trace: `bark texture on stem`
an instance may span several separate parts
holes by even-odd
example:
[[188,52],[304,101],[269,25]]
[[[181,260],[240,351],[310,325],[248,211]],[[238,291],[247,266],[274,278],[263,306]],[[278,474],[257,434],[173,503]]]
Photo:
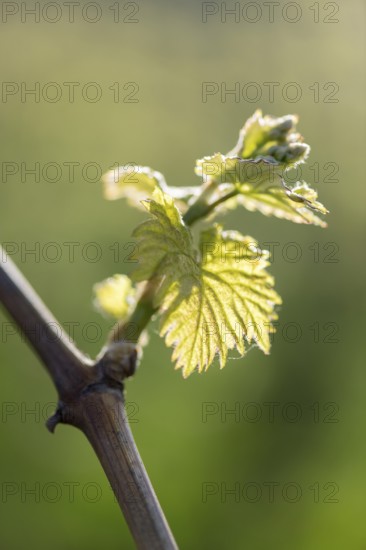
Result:
[[137,544],[138,548],[156,550],[164,549],[173,550],[177,548],[173,538],[136,447],[128,422],[120,392],[114,391],[98,393],[94,391],[83,396],[80,405],[81,416],[74,418],[90,442],[103,467],[124,515]]
[[124,405],[123,388],[123,380],[134,373],[136,367],[137,351],[135,345],[126,343],[125,350],[121,346],[115,356],[107,350],[95,364],[77,349],[35,292],[0,246],[0,301],[26,337],[43,362],[56,387],[59,397],[59,404],[56,413],[47,423],[47,427],[53,432],[58,422],[69,424],[81,429],[89,440],[107,476],[127,522],[138,549],[145,550],[175,550],[177,546],[167,523],[142,462],[129,427]]

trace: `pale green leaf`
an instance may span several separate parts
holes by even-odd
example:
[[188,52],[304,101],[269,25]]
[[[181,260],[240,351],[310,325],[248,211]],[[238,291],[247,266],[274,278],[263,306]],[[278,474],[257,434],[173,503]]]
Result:
[[126,166],[120,166],[107,172],[102,178],[105,198],[109,200],[116,200],[121,198],[125,198],[131,206],[143,209],[141,201],[152,197],[155,189],[159,188],[178,200],[178,206],[184,212],[187,208],[188,201],[198,193],[199,187],[168,187],[164,177],[161,173],[150,168],[131,164]]
[[220,153],[216,153],[215,155],[197,160],[195,172],[205,181],[209,179],[216,182],[218,185],[232,183],[239,190],[243,188],[247,185],[253,187],[261,187],[265,188],[272,185],[276,185],[280,181],[279,176],[283,175],[283,166],[272,159],[259,158],[254,160],[244,159],[226,156]]
[[161,279],[161,284],[159,295],[164,293],[178,274],[185,272],[191,272],[195,264],[195,252],[190,231],[183,223],[181,215],[174,202],[173,198],[156,188],[153,196],[155,200],[149,200],[143,201],[143,205],[152,217],[138,226],[133,233],[133,237],[137,240],[139,262],[132,275],[134,281],[142,281],[157,277]]
[[284,183],[283,176],[285,165],[269,157],[252,160],[235,157],[228,157],[218,153],[211,157],[205,157],[197,161],[196,173],[204,179],[208,178],[218,183],[210,198],[212,204],[235,190],[237,195],[229,201],[223,203],[218,210],[226,208],[233,208],[240,203],[252,212],[256,210],[266,215],[271,215],[298,223],[306,223],[326,227],[326,223],[313,212],[325,214],[329,211],[317,200],[317,193],[304,182],[298,182],[292,189]]
[[[246,123],[240,132],[239,139],[234,149],[226,155],[219,153],[197,160],[195,172],[204,182],[210,184],[210,204],[218,203],[217,211],[236,207],[239,203],[252,211],[257,210],[266,215],[272,215],[298,223],[306,223],[326,227],[326,224],[316,213],[327,214],[327,210],[317,199],[317,193],[304,182],[298,182],[291,188],[284,183],[284,176],[287,171],[306,160],[311,148],[304,143],[301,135],[296,130],[297,118],[294,114],[282,117],[264,116],[259,109]],[[230,195],[230,200],[225,201],[226,195]],[[233,198],[235,191],[237,196]]]
[[295,115],[288,115],[281,117],[276,117],[269,115],[263,116],[261,110],[257,110],[254,114],[245,124],[240,132],[238,141],[234,149],[226,155],[230,157],[239,157],[245,159],[267,158],[282,163],[287,169],[292,166],[305,161],[309,154],[310,148],[308,145],[303,143],[303,138],[296,130],[296,125],[299,118]]
[[94,301],[95,305],[100,311],[120,320],[126,319],[135,304],[136,298],[135,299],[136,292],[132,285],[131,280],[125,275],[117,274],[99,283],[95,284],[93,289],[95,297]]
[[109,171],[103,176],[104,190],[104,196],[109,200],[116,200],[122,198],[126,198],[131,205],[141,208],[141,200],[151,197],[155,188],[166,185],[163,175],[159,172],[155,171],[148,167],[143,167],[132,164],[125,166],[121,166]]
[[224,232],[220,226],[215,226],[201,235],[199,256],[194,250],[190,232],[183,222],[173,200],[160,192],[156,194],[155,199],[144,204],[153,218],[139,226],[135,232],[139,246],[140,264],[133,275],[136,280],[150,279],[158,275],[162,281],[154,305],[160,306],[161,320],[160,331],[168,346],[174,346],[173,358],[177,368],[182,368],[185,378],[197,368],[200,373],[209,367],[215,356],[219,357],[221,368],[226,364],[229,350],[236,349],[242,356],[245,351],[244,341],[257,344],[266,354],[270,350],[270,334],[273,330],[272,322],[277,318],[274,307],[282,301],[273,288],[273,278],[264,270],[268,264],[268,253],[259,249],[255,241],[236,232]]
[[[259,190],[253,189],[250,192],[242,193],[226,203],[226,207],[232,208],[241,203],[248,211],[258,211],[267,216],[274,216],[278,218],[285,219],[297,223],[318,225],[324,229],[328,225],[318,216],[314,212],[326,213],[328,212],[322,204],[316,201],[317,195],[315,191],[308,187],[306,183],[299,183],[292,189],[291,196],[283,191],[280,187],[272,187],[263,192]],[[298,192],[306,194],[308,189],[311,199],[302,198],[303,200],[295,198]]]

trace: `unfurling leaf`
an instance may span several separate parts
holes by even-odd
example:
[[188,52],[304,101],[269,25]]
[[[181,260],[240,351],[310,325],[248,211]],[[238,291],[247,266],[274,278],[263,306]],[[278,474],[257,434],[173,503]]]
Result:
[[115,275],[94,286],[94,290],[95,298],[94,302],[97,308],[103,312],[117,319],[121,320],[126,319],[135,303],[135,290],[132,286],[131,280],[125,275]]
[[120,166],[107,172],[102,179],[104,186],[104,195],[107,200],[116,200],[122,198],[126,198],[129,204],[143,210],[141,202],[143,200],[151,198],[155,189],[160,189],[177,199],[179,207],[182,211],[186,210],[189,199],[197,194],[199,188],[195,187],[168,187],[164,177],[161,173],[150,168],[132,164],[124,166]]
[[194,250],[190,231],[184,224],[179,212],[171,198],[159,191],[145,206],[153,217],[138,227],[134,234],[139,241],[140,264],[133,275],[139,281],[159,276],[161,283],[154,304],[160,307],[161,318],[160,331],[168,346],[174,346],[173,359],[176,363],[176,368],[182,368],[185,378],[197,368],[199,372],[206,370],[218,354],[221,367],[225,365],[229,350],[236,349],[242,356],[245,351],[244,338],[249,343],[256,343],[266,354],[270,350],[270,334],[274,329],[272,323],[277,317],[274,307],[282,302],[273,288],[274,280],[264,269],[268,264],[268,253],[259,249],[255,241],[236,232],[225,232],[217,225],[201,234],[200,255]]
[[116,200],[122,198],[126,198],[130,205],[141,208],[141,200],[151,197],[155,188],[165,184],[164,178],[162,174],[147,167],[138,167],[133,164],[125,166],[120,166],[107,172],[103,177],[104,191],[104,196],[109,200]]
[[226,155],[218,153],[210,157],[205,157],[197,161],[195,172],[205,181],[210,181],[214,186],[210,199],[211,204],[228,195],[237,195],[218,208],[233,208],[241,204],[251,211],[257,210],[266,215],[272,215],[298,223],[308,223],[326,227],[326,223],[313,212],[327,214],[327,210],[317,199],[317,193],[304,182],[298,182],[291,188],[286,185],[283,178],[287,171],[306,160],[311,148],[302,142],[302,137],[296,131],[297,118],[291,115],[280,118],[262,115],[261,111],[257,111],[247,122],[241,131],[238,142],[232,151]]
[[289,115],[282,117],[276,117],[269,115],[263,116],[261,110],[257,110],[254,114],[245,124],[240,132],[238,141],[234,149],[227,154],[227,156],[238,157],[244,159],[268,158],[272,160],[280,162],[288,168],[306,160],[310,151],[309,145],[303,143],[303,138],[296,130],[296,125],[298,121],[298,117],[294,115]]

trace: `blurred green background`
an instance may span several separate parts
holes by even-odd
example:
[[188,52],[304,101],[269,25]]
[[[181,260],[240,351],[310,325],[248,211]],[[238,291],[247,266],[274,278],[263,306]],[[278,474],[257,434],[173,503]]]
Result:
[[[94,24],[84,21],[76,7],[74,23],[69,23],[65,6],[60,22],[50,24],[43,16],[38,24],[29,15],[23,23],[20,12],[2,20],[0,31],[1,78],[6,90],[57,82],[63,93],[58,102],[2,93],[0,240],[62,324],[75,323],[74,336],[79,347],[93,357],[102,346],[111,324],[92,309],[92,284],[116,272],[129,272],[133,266],[126,258],[132,229],[145,217],[122,202],[106,203],[92,168],[83,174],[84,166],[96,162],[103,172],[116,163],[134,162],[163,171],[169,184],[183,185],[199,183],[193,172],[195,159],[217,151],[227,152],[234,144],[240,127],[256,108],[275,115],[298,113],[300,129],[313,151],[302,176],[319,191],[320,199],[330,210],[327,229],[295,224],[239,209],[224,220],[225,226],[253,236],[263,243],[277,243],[271,269],[284,302],[271,355],[267,357],[255,348],[244,359],[232,360],[222,372],[215,363],[206,374],[183,379],[170,363],[170,355],[153,324],[141,368],[127,387],[131,425],[148,472],[181,548],[209,549],[356,550],[366,549],[365,498],[364,314],[361,294],[364,288],[362,222],[365,198],[363,183],[365,84],[362,3],[354,0],[328,6],[301,1],[300,21],[291,23],[298,13],[281,1],[271,24],[265,2],[242,3],[240,22],[228,15],[226,23],[221,22],[222,3],[210,4],[219,12],[203,23],[201,2],[144,2],[120,4],[120,23],[113,22],[112,2],[100,4],[103,17]],[[36,357],[8,324],[8,317],[1,310],[0,435],[0,547],[6,549],[64,549],[133,548],[133,542],[95,456],[82,434],[61,425],[52,438],[43,425],[56,399],[55,390]],[[202,82],[215,82],[230,89],[238,82],[245,93],[241,97],[213,95],[202,101]],[[23,171],[38,162],[41,168],[53,161],[62,167],[60,179],[52,183],[52,169],[38,180]],[[98,102],[88,102],[81,94],[84,84],[94,81],[103,93]],[[281,93],[289,82],[296,82],[303,96],[293,104]],[[130,81],[138,84],[135,104],[122,101],[133,88],[122,89]],[[65,82],[79,82],[73,103],[69,103]],[[244,87],[253,81],[263,97],[253,102],[254,90]],[[49,261],[56,250],[47,243],[59,243],[60,261]],[[272,102],[265,82],[278,82]],[[76,162],[74,182],[70,180],[66,163]],[[115,102],[111,87],[119,82],[120,102]],[[69,257],[70,242],[76,243],[74,262]],[[24,250],[33,248],[39,252],[27,255]],[[46,19],[56,17],[51,7]]]

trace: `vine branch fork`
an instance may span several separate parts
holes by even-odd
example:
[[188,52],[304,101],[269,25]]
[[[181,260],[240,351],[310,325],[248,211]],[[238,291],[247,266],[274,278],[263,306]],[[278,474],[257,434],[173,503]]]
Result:
[[58,423],[69,424],[81,430],[90,442],[106,474],[139,550],[176,550],[177,546],[154,491],[136,446],[129,426],[124,403],[124,380],[135,373],[137,362],[137,348],[135,344],[119,343],[118,354],[112,345],[102,350],[96,361],[89,360],[72,342],[40,298],[0,245],[0,301],[7,312],[26,336],[29,342],[42,361],[58,392],[58,406],[56,412],[46,423],[48,429],[53,433]]

